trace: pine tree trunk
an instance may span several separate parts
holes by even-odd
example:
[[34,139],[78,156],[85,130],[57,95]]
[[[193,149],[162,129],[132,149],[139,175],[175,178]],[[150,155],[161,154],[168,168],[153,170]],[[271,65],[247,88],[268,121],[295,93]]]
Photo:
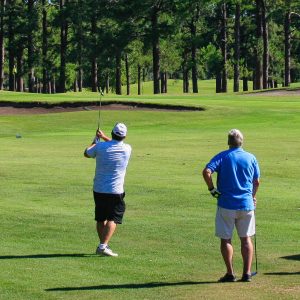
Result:
[[91,66],[92,64],[91,69],[91,84],[92,92],[97,92],[98,78],[97,79],[98,67],[96,57],[93,56],[92,59]]
[[106,94],[110,93],[109,92],[110,84],[110,80],[108,72],[106,75],[105,82],[105,86]]
[[126,86],[127,90],[126,88],[127,95],[130,95],[130,74],[129,69],[128,56],[129,55],[125,54],[125,62],[126,78]]
[[263,89],[267,89],[268,88],[269,66],[269,51],[268,32],[268,28],[266,18],[266,9],[265,0],[261,0],[262,21],[263,44]]
[[14,72],[15,68],[15,62],[14,43],[14,36],[13,19],[12,12],[15,4],[13,0],[10,0],[6,3],[8,3],[8,7],[10,12],[8,16],[8,54],[9,74],[9,90],[11,91],[15,91],[16,86],[15,81],[16,83],[16,73]]
[[235,24],[234,28],[235,38],[235,43],[234,50],[235,48],[234,57],[234,88],[234,92],[239,92],[239,86],[240,72],[239,68],[240,58],[240,3],[238,2],[236,3],[235,16]]
[[83,84],[83,70],[81,66],[81,60],[80,63],[79,61],[80,65],[78,72],[78,91],[81,92],[82,92]]
[[28,39],[28,87],[29,92],[33,93],[34,89],[34,70],[33,66],[34,62],[33,39],[33,31],[34,29],[32,25],[32,21],[30,21],[34,18],[33,14],[33,10],[34,0],[28,0],[27,5],[28,3],[28,17],[29,17],[28,21],[29,27],[27,39]]
[[[43,87],[42,91],[43,93],[47,93],[47,84],[48,80],[47,75],[47,56],[48,42],[47,23],[47,17],[46,0],[43,0],[42,3],[42,65],[43,63],[42,70],[42,77]],[[52,92],[53,94],[53,89]]]
[[256,34],[257,44],[255,50],[255,64],[254,77],[253,86],[254,90],[258,90],[262,89],[262,79],[263,75],[262,74],[262,62],[261,64],[262,56],[262,51],[263,47],[262,42],[263,30],[262,25],[261,4],[261,0],[255,0],[256,4]]
[[189,50],[187,49],[185,49],[183,53],[182,71],[183,75],[183,93],[189,93],[189,71],[187,67],[188,53]]
[[248,91],[248,78],[247,77],[243,77],[243,91]]
[[[82,25],[83,21],[82,20],[82,15],[80,11],[79,13],[79,17],[80,15],[78,22],[77,36],[78,42],[77,40],[78,49],[77,56],[78,54],[77,60],[78,64],[77,77],[78,91],[81,92],[82,92],[83,84],[83,69],[82,65],[83,45],[83,30]],[[78,7],[81,8],[83,7],[83,1],[79,0],[78,1]]]
[[222,72],[217,72],[216,77],[216,93],[221,93],[223,91],[222,88]]
[[0,20],[0,90],[3,90],[4,76],[4,66],[5,58],[4,39],[4,15],[6,3],[6,0],[1,0],[0,5],[1,5],[0,12],[1,13]]
[[185,93],[189,93],[189,76],[188,72],[189,73],[187,69],[185,67],[183,70],[183,92]]
[[222,72],[221,91],[223,92],[227,92],[227,45],[227,12],[226,3],[225,1],[222,5],[221,10],[222,10],[221,27],[221,50],[223,59],[222,68]]
[[[95,49],[92,49],[91,60],[91,84],[92,92],[97,92],[98,80],[98,68],[96,54],[94,50]],[[93,47],[96,48],[96,44],[97,24],[97,18],[94,12],[91,18],[91,31],[92,39],[94,44]]]
[[285,67],[284,84],[286,87],[290,86],[291,79],[290,75],[291,47],[291,32],[290,28],[291,24],[291,15],[290,10],[288,10],[285,15],[284,29],[285,37]]
[[115,77],[116,75],[115,83],[116,81],[116,87],[115,87],[117,96],[122,94],[121,77],[121,53],[118,51],[116,55],[116,72]]
[[157,6],[154,5],[152,12],[151,20],[152,28],[152,42],[153,62],[153,80],[154,94],[159,94],[160,92],[160,52],[159,43],[158,22],[158,10]]
[[161,72],[160,74],[161,88],[161,93],[165,93],[165,81],[164,72]]
[[23,49],[21,49],[17,55],[17,65],[16,84],[16,90],[19,92],[23,92],[24,90],[24,82],[22,74],[23,74]]
[[196,27],[193,21],[192,22],[190,25],[191,36],[192,40],[191,49],[192,69],[192,85],[193,93],[198,93],[198,78],[197,71],[196,52],[196,42],[195,44],[196,36]]
[[138,95],[141,95],[141,67],[139,63],[138,65],[138,72],[137,70],[138,74],[137,73],[138,76]]
[[60,41],[61,42],[60,49],[60,67],[59,88],[59,92],[61,93],[65,93],[66,91],[66,85],[65,87],[66,81],[66,59],[67,45],[68,29],[68,25],[66,17],[64,13],[65,8],[68,2],[68,0],[60,0],[60,8],[62,12],[61,22]]

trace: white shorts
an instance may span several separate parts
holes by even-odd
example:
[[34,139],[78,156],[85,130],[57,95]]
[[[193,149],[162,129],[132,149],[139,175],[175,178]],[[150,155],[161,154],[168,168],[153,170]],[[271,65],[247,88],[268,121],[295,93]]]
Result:
[[231,239],[233,234],[234,226],[236,227],[239,237],[247,237],[255,235],[255,216],[254,211],[247,211],[233,210],[225,209],[219,206],[217,209],[215,221],[215,235],[222,239]]

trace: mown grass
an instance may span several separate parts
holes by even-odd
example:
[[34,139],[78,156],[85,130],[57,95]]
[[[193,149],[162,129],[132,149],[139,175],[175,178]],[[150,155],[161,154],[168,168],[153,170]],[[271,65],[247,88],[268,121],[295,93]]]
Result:
[[[111,92],[102,96],[102,101],[110,101],[115,100],[125,102],[130,101],[134,101],[148,103],[175,104],[188,105],[196,105],[195,101],[200,99],[203,100],[233,99],[232,98],[240,100],[250,97],[251,101],[254,100],[252,94],[247,96],[248,93],[233,93],[233,80],[228,80],[228,93],[222,94],[217,94],[215,91],[215,80],[199,80],[199,94],[187,93],[182,93],[182,80],[169,80],[168,89],[168,94],[161,94],[153,95],[153,82],[144,82],[143,84],[142,95],[137,96],[137,84],[131,84],[131,95],[127,96],[125,94],[125,89],[123,86],[123,95],[117,95]],[[83,101],[81,102],[99,101],[99,94],[85,90],[82,92],[70,92],[63,94],[41,94],[0,91],[0,101],[23,102],[45,102],[49,103],[74,102]],[[300,83],[292,83],[290,89],[300,88]],[[249,93],[253,92],[251,82],[249,82]],[[264,96],[259,95],[258,97],[264,99]],[[239,85],[242,86],[242,81]]]
[[[128,125],[129,131],[127,141],[134,148],[126,179],[127,207],[124,224],[119,227],[110,245],[121,256],[115,259],[97,257],[93,254],[97,243],[93,217],[92,182],[94,170],[94,160],[85,159],[82,154],[84,148],[91,141],[97,122],[98,113],[94,111],[55,114],[0,116],[0,162],[0,216],[1,220],[0,263],[0,299],[198,299],[237,298],[254,299],[296,299],[300,295],[299,284],[299,219],[298,180],[300,173],[299,150],[300,97],[294,96],[288,97],[214,95],[206,98],[193,96],[184,100],[193,105],[205,107],[205,111],[197,112],[105,111],[101,113],[103,128],[108,134],[115,121],[123,121]],[[245,149],[255,153],[260,163],[262,172],[261,187],[258,194],[257,225],[257,245],[259,265],[259,273],[250,284],[217,284],[216,280],[225,272],[219,249],[219,241],[214,236],[214,224],[215,202],[209,195],[201,177],[201,170],[212,155],[226,148],[226,133],[231,128],[240,128],[245,136]],[[239,241],[234,235],[236,273],[240,276],[242,263],[239,251]],[[180,96],[154,98],[161,103],[183,102]],[[15,138],[18,132],[23,138]]]

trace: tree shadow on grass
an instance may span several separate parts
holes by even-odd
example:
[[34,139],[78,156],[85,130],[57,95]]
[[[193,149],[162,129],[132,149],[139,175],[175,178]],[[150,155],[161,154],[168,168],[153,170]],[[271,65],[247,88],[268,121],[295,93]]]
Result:
[[50,258],[69,257],[77,257],[81,258],[83,257],[87,257],[96,256],[93,254],[87,254],[79,253],[77,254],[43,254],[25,255],[12,255],[0,256],[0,260],[15,259],[41,259]]
[[289,260],[299,260],[300,262],[300,254],[296,254],[298,255],[293,255],[285,256],[281,257],[281,258]]
[[300,275],[300,271],[298,272],[276,272],[264,273],[264,275],[277,275],[281,276],[286,275]]
[[134,284],[134,283],[125,284],[113,285],[115,284],[107,285],[86,286],[80,287],[68,287],[52,288],[46,289],[44,290],[50,292],[53,291],[77,291],[98,290],[103,290],[124,289],[134,289],[155,288],[162,287],[175,286],[192,285],[213,284],[219,284],[215,281],[208,281],[198,282],[190,281],[186,281],[184,282],[156,282],[142,283],[138,283]]
[[[298,272],[277,272],[263,273],[266,275],[277,275],[281,276],[286,275],[300,275],[300,271]],[[296,254],[298,255],[292,255],[280,257],[280,258],[290,260],[300,260],[300,254]]]

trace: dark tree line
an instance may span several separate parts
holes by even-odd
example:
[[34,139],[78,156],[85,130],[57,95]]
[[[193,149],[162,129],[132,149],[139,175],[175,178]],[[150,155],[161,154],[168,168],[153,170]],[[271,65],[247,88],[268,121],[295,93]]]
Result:
[[111,90],[118,94],[122,94],[122,86],[126,86],[126,95],[131,93],[130,85],[137,82],[139,95],[142,93],[142,81],[153,80],[153,93],[167,93],[168,78],[181,79],[183,83],[183,92],[199,93],[198,80],[215,78],[217,92],[228,92],[228,79],[233,79],[233,88],[235,92],[248,90],[248,81],[253,82],[253,89],[264,89],[276,87],[280,84],[288,87],[292,81],[300,80],[300,4],[298,0],[255,0],[251,1],[241,0],[142,0],[0,0],[0,89],[46,93],[65,92],[69,90],[81,91],[85,88],[96,92],[99,86],[107,92]]

